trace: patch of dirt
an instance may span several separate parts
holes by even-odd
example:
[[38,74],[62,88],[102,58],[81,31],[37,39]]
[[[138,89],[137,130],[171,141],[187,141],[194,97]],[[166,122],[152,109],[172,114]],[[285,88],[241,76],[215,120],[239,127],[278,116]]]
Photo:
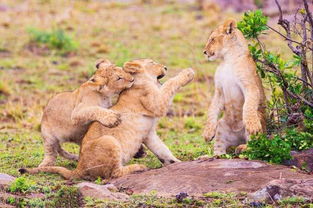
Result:
[[48,47],[41,45],[39,45],[33,42],[32,42],[28,44],[25,48],[32,53],[39,56],[45,56],[49,54],[50,53],[50,49]]
[[282,165],[271,165],[263,162],[242,160],[238,159],[229,160],[223,159],[211,159],[207,160],[200,160],[188,162],[175,163],[159,169],[155,169],[140,173],[128,175],[111,181],[111,183],[121,190],[130,190],[134,193],[148,193],[154,190],[160,195],[163,196],[176,195],[177,193],[184,192],[190,195],[197,195],[209,192],[217,191],[222,192],[246,192],[250,193],[262,188],[272,180],[284,178],[289,179],[305,179],[312,178],[312,176],[298,172]]
[[10,57],[11,55],[11,51],[10,51],[6,49],[0,49],[0,56],[1,58]]

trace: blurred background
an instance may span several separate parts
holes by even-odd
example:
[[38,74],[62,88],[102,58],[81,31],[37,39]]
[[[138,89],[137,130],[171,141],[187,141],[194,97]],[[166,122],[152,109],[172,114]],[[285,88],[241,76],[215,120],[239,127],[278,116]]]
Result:
[[[59,92],[72,90],[88,79],[95,70],[95,61],[99,58],[107,58],[117,65],[122,66],[124,62],[137,58],[150,58],[168,66],[169,72],[165,80],[174,75],[184,68],[193,67],[196,72],[196,79],[180,91],[176,96],[167,117],[160,119],[158,133],[177,157],[182,160],[191,160],[205,154],[212,154],[211,145],[204,142],[201,133],[206,117],[205,115],[213,93],[213,77],[217,62],[208,62],[202,52],[210,31],[230,16],[240,21],[245,11],[260,9],[269,17],[268,25],[279,30],[277,23],[279,12],[274,0],[122,0],[116,1],[92,0],[0,0],[0,172],[16,175],[19,167],[36,167],[43,157],[42,139],[40,135],[40,122],[43,108],[50,97]],[[284,39],[271,31],[266,31],[267,35],[263,35],[259,37],[268,49],[285,58],[293,57]],[[294,14],[302,2],[301,0],[280,0],[283,12],[288,19],[292,20]],[[147,157],[135,161],[153,167],[161,167],[159,161],[150,152]],[[32,179],[46,184],[48,178],[52,184],[61,180],[60,176],[40,174]],[[58,165],[74,168],[77,163],[59,158]],[[72,152],[78,153],[78,146],[66,143],[65,148]],[[267,95],[271,91],[266,87]]]
[[[77,0],[73,1],[51,0],[0,0],[0,112],[0,132],[12,132],[38,129],[41,116],[42,108],[53,94],[61,91],[75,89],[95,71],[95,61],[99,58],[107,58],[120,66],[126,61],[136,58],[151,58],[170,67],[168,78],[182,68],[194,67],[197,72],[196,80],[175,97],[173,108],[169,114],[175,116],[202,116],[209,102],[213,85],[212,77],[217,63],[208,63],[202,53],[204,45],[210,31],[228,17],[241,18],[243,12],[253,9],[262,8],[265,14],[271,17],[270,24],[276,26],[278,10],[273,0],[238,0],[234,1],[226,0],[182,0],[178,1],[162,0],[121,0],[117,1],[97,0]],[[264,37],[270,47],[282,54],[287,47],[274,35],[268,40]],[[283,0],[281,4],[286,14],[291,13],[296,9],[299,1]]]

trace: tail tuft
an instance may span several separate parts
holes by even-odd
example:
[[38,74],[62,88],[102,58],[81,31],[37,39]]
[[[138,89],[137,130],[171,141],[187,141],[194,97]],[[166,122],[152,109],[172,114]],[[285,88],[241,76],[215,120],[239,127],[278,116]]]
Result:
[[18,170],[20,173],[20,174],[24,174],[28,172],[27,171],[25,168],[22,168]]

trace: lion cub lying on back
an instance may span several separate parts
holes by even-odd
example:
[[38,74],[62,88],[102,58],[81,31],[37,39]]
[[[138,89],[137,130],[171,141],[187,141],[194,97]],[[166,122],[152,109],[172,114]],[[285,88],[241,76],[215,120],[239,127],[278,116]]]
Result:
[[107,178],[117,177],[137,171],[146,169],[146,166],[137,164],[125,165],[136,154],[143,143],[157,156],[162,163],[166,164],[170,164],[178,161],[158,136],[156,132],[157,118],[166,115],[169,106],[174,95],[178,89],[187,84],[193,79],[194,73],[192,69],[186,69],[182,71],[176,76],[166,81],[161,87],[157,80],[160,79],[165,75],[167,68],[149,59],[141,59],[125,63],[124,70],[132,73],[135,79],[133,86],[121,93],[117,102],[111,109],[121,114],[122,123],[115,128],[111,129],[104,126],[98,122],[94,122],[90,127],[84,138],[82,143],[78,165],[76,169],[72,171],[62,167],[44,167],[29,169],[20,169],[20,172],[37,173],[41,171],[56,173],[60,174],[67,179],[81,178],[88,179],[94,179],[98,177]]
[[111,107],[111,96],[119,93],[123,90],[132,86],[134,79],[130,74],[125,72],[123,69],[112,64],[107,60],[102,60],[97,65],[97,69],[95,73],[88,81],[84,83],[76,90],[72,92],[67,92],[59,93],[50,100],[44,110],[41,126],[41,132],[44,139],[44,145],[45,155],[40,167],[54,165],[58,153],[65,158],[70,159],[78,160],[77,156],[69,153],[62,149],[60,145],[65,142],[73,142],[80,144],[83,137],[92,121],[97,121],[110,128],[117,126],[121,122],[119,113],[105,108]]
[[[210,61],[220,58],[222,61],[215,73],[215,92],[208,113],[208,120],[203,135],[206,140],[210,140],[215,136],[214,153],[216,155],[226,154],[226,149],[230,146],[236,146],[241,145],[236,149],[240,151],[246,148],[245,144],[249,139],[249,135],[265,131],[265,97],[263,88],[259,77],[256,70],[256,66],[249,52],[247,43],[242,33],[237,29],[235,20],[227,20],[227,21],[212,32],[206,44],[204,53]],[[217,121],[220,113],[223,109],[224,113],[223,118]]]

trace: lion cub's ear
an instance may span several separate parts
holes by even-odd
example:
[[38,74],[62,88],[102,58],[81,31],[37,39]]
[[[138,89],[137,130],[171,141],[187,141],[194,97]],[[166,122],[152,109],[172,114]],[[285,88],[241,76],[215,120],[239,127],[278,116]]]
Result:
[[223,29],[226,34],[230,34],[235,30],[236,26],[237,26],[236,21],[235,19],[229,19],[225,21],[223,27]]
[[101,67],[106,67],[110,65],[112,65],[112,63],[107,59],[100,59],[96,61],[96,68],[99,69]]
[[134,74],[140,72],[142,68],[142,65],[138,63],[137,63],[134,61],[129,61],[131,62],[126,62],[123,67],[124,71],[129,73]]

